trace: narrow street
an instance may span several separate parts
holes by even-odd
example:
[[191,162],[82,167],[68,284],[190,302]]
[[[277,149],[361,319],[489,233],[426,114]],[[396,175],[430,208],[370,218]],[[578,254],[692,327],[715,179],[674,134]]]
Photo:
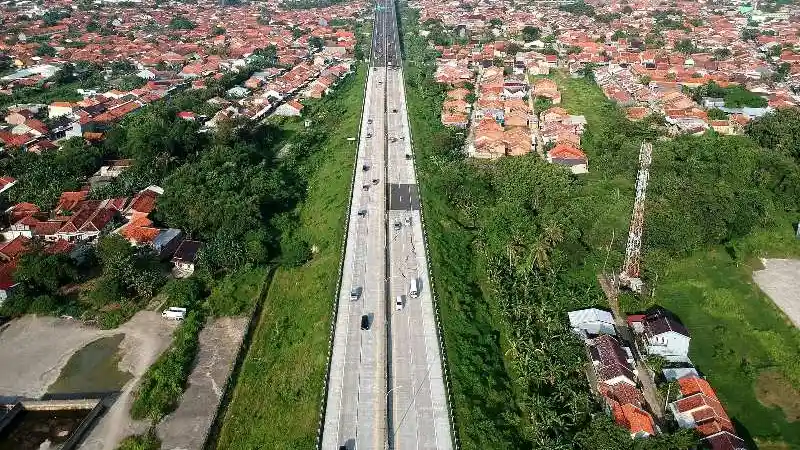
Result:
[[664,415],[664,402],[650,374],[636,345],[636,342],[632,331],[625,320],[625,315],[620,310],[618,300],[618,289],[610,279],[605,274],[597,274],[598,281],[608,300],[614,318],[617,331],[624,344],[630,347],[635,360],[635,366],[644,396],[657,423],[663,423]]

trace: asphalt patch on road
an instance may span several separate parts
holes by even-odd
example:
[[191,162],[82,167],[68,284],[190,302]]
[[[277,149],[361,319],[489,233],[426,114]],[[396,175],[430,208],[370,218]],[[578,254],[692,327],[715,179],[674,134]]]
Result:
[[399,211],[420,210],[420,205],[418,187],[416,184],[390,184],[390,193],[389,210]]

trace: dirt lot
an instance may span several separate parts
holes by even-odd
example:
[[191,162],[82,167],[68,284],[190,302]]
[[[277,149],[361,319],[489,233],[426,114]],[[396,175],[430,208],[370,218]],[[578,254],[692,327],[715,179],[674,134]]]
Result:
[[247,318],[220,318],[206,324],[199,336],[199,350],[195,367],[190,375],[187,388],[177,409],[160,423],[157,429],[162,442],[161,450],[201,450],[223,394],[226,382],[238,353],[247,325]]
[[96,339],[121,333],[125,335],[120,345],[122,355],[119,368],[132,374],[133,378],[126,383],[119,398],[89,434],[80,448],[90,450],[112,450],[122,438],[132,433],[146,431],[146,424],[133,422],[128,415],[132,392],[142,374],[170,344],[176,323],[162,319],[157,311],[141,311],[125,324],[115,330],[102,330],[85,326],[77,321],[43,317],[27,316],[12,322],[0,335],[0,392],[0,396],[15,396],[38,397],[44,394],[73,354]]
[[753,277],[757,284],[790,319],[796,326],[800,328],[800,260],[780,259],[761,259],[762,263],[765,269],[754,272]]

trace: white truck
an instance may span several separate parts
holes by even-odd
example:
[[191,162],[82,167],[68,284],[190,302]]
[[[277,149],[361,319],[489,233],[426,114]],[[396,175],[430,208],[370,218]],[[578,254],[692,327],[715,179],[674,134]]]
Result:
[[413,278],[410,283],[409,296],[412,298],[417,298],[419,294],[418,278]]
[[185,319],[187,313],[187,309],[180,307],[170,307],[162,312],[162,318],[181,321],[181,320]]

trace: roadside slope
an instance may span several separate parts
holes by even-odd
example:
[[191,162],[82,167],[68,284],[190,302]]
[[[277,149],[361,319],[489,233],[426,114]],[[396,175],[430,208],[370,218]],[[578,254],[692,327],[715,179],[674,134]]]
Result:
[[315,253],[311,261],[299,267],[277,269],[267,295],[259,323],[246,357],[223,422],[216,449],[248,449],[259,448],[282,449],[314,448],[327,358],[332,306],[338,274],[338,270],[356,146],[346,138],[357,136],[363,99],[366,68],[360,64],[355,74],[339,87],[333,95],[314,107],[311,116],[312,128],[324,137],[312,150],[309,167],[308,193],[299,210],[301,226],[296,232],[314,248]]

